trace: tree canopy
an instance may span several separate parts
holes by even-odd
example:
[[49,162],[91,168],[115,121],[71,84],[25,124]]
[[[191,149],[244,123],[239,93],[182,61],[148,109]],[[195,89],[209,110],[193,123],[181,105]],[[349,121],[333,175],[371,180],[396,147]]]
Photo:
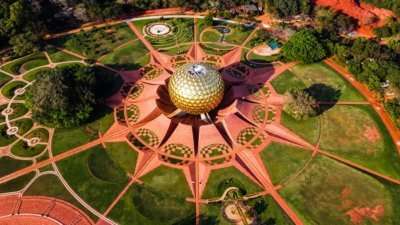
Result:
[[288,99],[288,103],[284,106],[285,111],[291,115],[291,116],[297,120],[301,120],[306,119],[310,117],[316,116],[318,113],[318,105],[316,100],[308,91],[304,90],[297,89],[293,89],[286,93]]
[[292,36],[290,38],[284,45],[282,49],[284,57],[290,60],[299,61],[307,64],[319,61],[323,59],[327,54],[323,46],[320,42],[316,35],[310,30],[302,30],[297,32]]
[[26,98],[28,107],[32,110],[32,118],[41,123],[54,127],[73,127],[87,121],[93,111],[96,104],[96,97],[95,93],[96,81],[93,68],[75,65],[43,72],[38,78],[28,89]]

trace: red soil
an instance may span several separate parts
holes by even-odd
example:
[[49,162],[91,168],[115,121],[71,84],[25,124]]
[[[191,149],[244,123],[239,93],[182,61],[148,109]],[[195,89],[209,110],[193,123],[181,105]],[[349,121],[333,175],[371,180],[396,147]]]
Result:
[[368,139],[368,141],[372,142],[376,142],[381,139],[380,134],[377,128],[373,126],[374,127],[367,126],[365,127],[364,128],[364,137]]
[[0,225],[61,225],[59,224],[67,225],[71,224],[80,225],[92,225],[93,223],[87,215],[79,209],[69,203],[59,199],[40,196],[29,196],[21,197],[17,195],[12,195],[8,196],[0,196]]
[[321,6],[333,8],[335,10],[340,11],[358,20],[360,27],[358,33],[363,36],[372,37],[374,28],[382,26],[386,23],[386,18],[394,16],[393,12],[389,10],[378,8],[370,4],[362,3],[358,4],[355,0],[316,0],[316,4]]
[[376,205],[376,206],[372,208],[368,207],[358,208],[354,208],[350,210],[346,213],[350,218],[351,222],[356,225],[361,224],[367,219],[373,220],[373,221],[377,222],[381,219],[380,218],[384,216],[384,206],[380,205]]
[[3,218],[0,219],[0,225],[58,225],[58,223],[49,219],[45,217],[38,216],[32,215],[14,215],[12,216],[11,216]]

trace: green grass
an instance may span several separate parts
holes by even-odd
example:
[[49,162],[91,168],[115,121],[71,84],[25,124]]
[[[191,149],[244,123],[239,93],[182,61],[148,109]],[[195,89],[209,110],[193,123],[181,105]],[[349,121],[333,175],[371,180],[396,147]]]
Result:
[[153,171],[141,178],[145,183],[142,185],[136,184],[129,189],[129,190],[111,212],[110,217],[120,224],[123,225],[156,225],[163,224],[167,225],[184,224],[182,221],[187,221],[192,219],[194,214],[194,204],[189,203],[186,201],[186,197],[190,197],[191,193],[182,171],[176,169],[168,168],[163,166]]
[[1,164],[0,171],[0,177],[4,176],[11,173],[28,166],[32,164],[32,163],[33,162],[29,161],[16,160],[6,156],[2,156],[4,157],[0,157],[0,166]]
[[[257,218],[258,224],[269,225],[294,225],[291,221],[278,205],[272,198],[268,196],[269,197],[261,197],[247,201],[246,200],[245,204],[251,207],[253,215]],[[223,205],[220,203],[213,203],[211,204],[205,204],[201,206],[201,214],[202,212],[201,224],[214,225],[229,225],[233,224],[224,218],[223,211]]]
[[312,117],[305,120],[297,120],[284,111],[283,110],[281,117],[281,122],[283,126],[284,126],[296,134],[300,137],[312,144],[316,144],[318,141],[320,133],[320,117]]
[[288,70],[287,70],[281,74],[271,82],[272,85],[278,94],[284,94],[291,89],[302,89],[306,88],[306,86],[303,81],[292,72]]
[[230,167],[221,169],[212,171],[205,188],[202,198],[213,198],[220,197],[224,192],[228,188],[232,186],[237,187],[247,194],[249,194],[261,191],[261,188],[249,178],[234,167]]
[[[97,166],[103,166],[96,168],[98,173],[102,172],[108,175],[115,174],[115,168],[119,168],[119,162],[106,157],[101,156],[105,150],[99,146],[97,146],[86,151],[66,159],[57,163],[58,166],[62,175],[75,192],[76,192],[90,205],[101,212],[104,212],[115,198],[122,190],[127,183],[127,176],[123,179],[118,179],[106,180],[100,179],[93,174],[91,168],[95,168]],[[100,155],[100,157],[96,157],[93,162],[93,154]],[[105,164],[111,162],[112,162],[113,166]],[[120,174],[124,171],[119,170]]]
[[271,63],[277,61],[281,59],[281,55],[279,54],[268,56],[264,56],[258,55],[252,52],[253,53],[250,53],[248,58],[245,58],[249,61],[255,63]]
[[317,157],[301,176],[294,180],[282,189],[281,193],[291,207],[303,220],[305,224],[313,225],[328,224],[352,225],[349,217],[346,213],[355,208],[362,208],[366,207],[373,208],[380,205],[384,207],[384,214],[377,223],[370,220],[362,224],[381,225],[383,224],[388,225],[396,224],[393,220],[394,215],[393,210],[399,206],[393,204],[392,197],[389,190],[377,180],[372,177],[346,166],[329,159],[322,157]]
[[56,63],[68,61],[74,61],[78,60],[79,61],[81,59],[66,53],[62,51],[60,51],[55,48],[51,48],[47,50],[47,52],[49,55],[49,56],[53,63]]
[[226,219],[225,218],[223,214],[223,205],[220,203],[213,203],[211,204],[205,204],[201,206],[201,215],[202,215],[201,219],[202,223],[200,224],[215,225],[229,225],[233,224],[231,223]]
[[88,167],[91,175],[101,180],[106,182],[117,183],[122,183],[127,182],[127,177],[125,171],[112,159],[107,151],[99,148],[92,151],[88,158]]
[[125,142],[120,142],[118,143],[107,143],[106,147],[107,151],[107,153],[109,156],[111,160],[116,161],[118,162],[120,167],[124,170],[125,173],[133,174],[135,169],[138,155],[136,151],[131,148],[130,145]]
[[56,129],[53,139],[53,154],[58,154],[68,150],[86,143],[99,137],[99,132],[103,133],[109,129],[114,122],[114,118],[111,110],[103,116],[95,121],[76,128],[72,128],[64,129],[60,128]]
[[2,124],[4,125],[0,125],[0,146],[6,146],[12,143],[16,140],[16,137],[14,135],[10,136],[6,134],[7,129],[8,129],[6,124]]
[[[188,19],[181,18],[177,19],[172,19],[158,20],[158,22],[165,23],[170,25],[172,29],[171,33],[167,35],[155,37],[145,34],[145,38],[151,43],[153,47],[160,50],[166,48],[174,46],[178,44],[189,43],[193,41],[193,19]],[[156,22],[153,20],[147,20],[145,21],[136,21],[137,27],[139,29],[143,32],[143,27],[150,23]]]
[[[378,116],[370,106],[362,106],[336,106],[324,114],[320,147],[323,149],[362,165],[373,170],[395,178],[400,178],[400,159],[395,146],[388,132]],[[375,140],[367,138],[367,129],[375,130],[378,134],[377,139]]]
[[258,219],[264,224],[267,225],[269,224],[274,225],[293,225],[292,221],[291,220],[275,201],[272,197],[268,196],[267,197],[263,197],[255,199],[253,199],[245,203],[251,206],[256,214]]
[[49,63],[47,59],[45,58],[39,58],[41,59],[37,59],[29,61],[25,63],[21,66],[21,69],[25,70],[23,71],[28,71],[41,66],[46,65]]
[[23,135],[31,129],[33,125],[33,123],[32,119],[24,118],[25,119],[20,119],[16,121],[11,122],[12,126],[14,126],[18,127],[18,133],[19,135]]
[[0,88],[5,84],[11,80],[12,78],[6,74],[5,74],[1,72],[0,73]]
[[24,79],[28,81],[32,81],[37,79],[37,78],[40,74],[51,70],[50,68],[39,68],[41,69],[34,70],[27,73],[23,76]]
[[[12,82],[7,84],[1,89],[1,93],[6,97],[10,99],[14,96],[14,93],[16,89],[21,88],[27,85],[25,84],[27,83],[20,81],[14,81]],[[20,99],[24,96],[19,96],[15,99]]]
[[31,172],[31,173],[21,176],[5,183],[0,184],[0,193],[12,192],[19,191],[25,187],[31,180],[34,176],[34,172]]
[[99,28],[81,32],[63,37],[58,39],[52,40],[52,44],[56,46],[61,46],[66,48],[74,52],[79,53],[89,58],[96,59],[103,55],[110,53],[114,49],[123,44],[131,40],[136,39],[136,36],[130,31],[129,27],[125,24],[113,25],[115,26]]
[[213,55],[219,55],[219,56],[223,55],[227,53],[234,48],[231,46],[223,45],[214,43],[210,43],[204,44],[202,42],[201,46],[205,53]]
[[161,52],[165,53],[169,55],[176,56],[174,55],[179,55],[187,53],[191,46],[190,44],[181,44],[176,47],[166,49],[158,50]]
[[304,82],[307,87],[317,83],[321,83],[332,87],[341,91],[340,100],[355,101],[361,101],[365,99],[362,96],[356,89],[352,87],[350,83],[343,79],[340,74],[339,74],[327,65],[321,62],[322,63],[318,63],[307,65],[303,65],[299,64],[292,68],[291,70],[298,78]]
[[199,41],[204,42],[220,42],[221,40],[221,34],[217,31],[213,29],[209,30],[207,30],[203,32],[201,36],[203,38]]
[[11,73],[12,74],[19,74],[20,72],[21,67],[24,66],[26,70],[27,69],[32,69],[36,67],[48,64],[48,62],[44,54],[45,53],[39,52],[40,53],[35,53],[18,59],[2,67],[1,68],[7,72]]
[[32,157],[36,156],[44,151],[46,147],[46,145],[39,144],[34,146],[35,147],[29,147],[25,141],[21,140],[20,139],[17,143],[12,146],[11,151],[14,155],[21,157]]
[[295,175],[302,169],[303,169],[312,157],[312,152],[307,150],[291,146],[278,143],[271,143],[268,147],[261,152],[261,157],[269,173],[273,183],[277,185],[288,180]]
[[[13,109],[13,113],[10,115],[9,116],[9,120],[11,120],[15,119],[24,115],[28,112],[28,109],[24,104],[20,103],[14,103],[9,106]],[[8,105],[6,104],[0,106],[0,112],[2,112]],[[1,113],[0,116],[0,122],[4,122],[5,120],[5,115],[4,117]]]
[[45,175],[40,177],[28,188],[24,194],[26,196],[43,196],[52,197],[66,201],[70,203],[76,207],[82,210],[90,217],[95,221],[97,220],[97,217],[92,214],[75,199],[68,191],[57,177],[53,175]]
[[116,49],[111,53],[107,55],[100,60],[103,64],[119,69],[132,70],[137,69],[149,63],[150,58],[147,50],[145,46],[138,40],[137,40],[121,48]]
[[44,128],[37,128],[35,129],[25,136],[28,138],[32,138],[36,137],[40,138],[40,142],[47,142],[49,137],[49,135],[48,131]]

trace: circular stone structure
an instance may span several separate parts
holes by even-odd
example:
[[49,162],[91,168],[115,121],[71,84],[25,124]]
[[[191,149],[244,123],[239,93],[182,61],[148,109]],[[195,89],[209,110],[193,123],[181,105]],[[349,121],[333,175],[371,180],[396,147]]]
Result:
[[206,63],[188,63],[178,68],[171,77],[168,84],[168,90],[172,103],[179,109],[187,113],[195,115],[199,115],[210,111],[217,107],[223,98],[224,92],[224,83],[219,72],[211,65]]
[[158,36],[164,36],[169,34],[172,30],[171,26],[169,24],[163,23],[154,23],[146,26],[146,33],[150,35],[155,37]]

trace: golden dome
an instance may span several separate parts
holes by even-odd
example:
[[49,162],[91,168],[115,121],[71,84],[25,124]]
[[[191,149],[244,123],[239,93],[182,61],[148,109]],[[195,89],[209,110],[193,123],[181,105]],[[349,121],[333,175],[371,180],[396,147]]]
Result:
[[224,94],[224,83],[218,71],[209,64],[203,63],[189,63],[177,68],[175,72],[170,78],[168,86],[168,90],[171,100],[176,107],[187,113],[197,115],[208,112],[218,106],[222,99]]

